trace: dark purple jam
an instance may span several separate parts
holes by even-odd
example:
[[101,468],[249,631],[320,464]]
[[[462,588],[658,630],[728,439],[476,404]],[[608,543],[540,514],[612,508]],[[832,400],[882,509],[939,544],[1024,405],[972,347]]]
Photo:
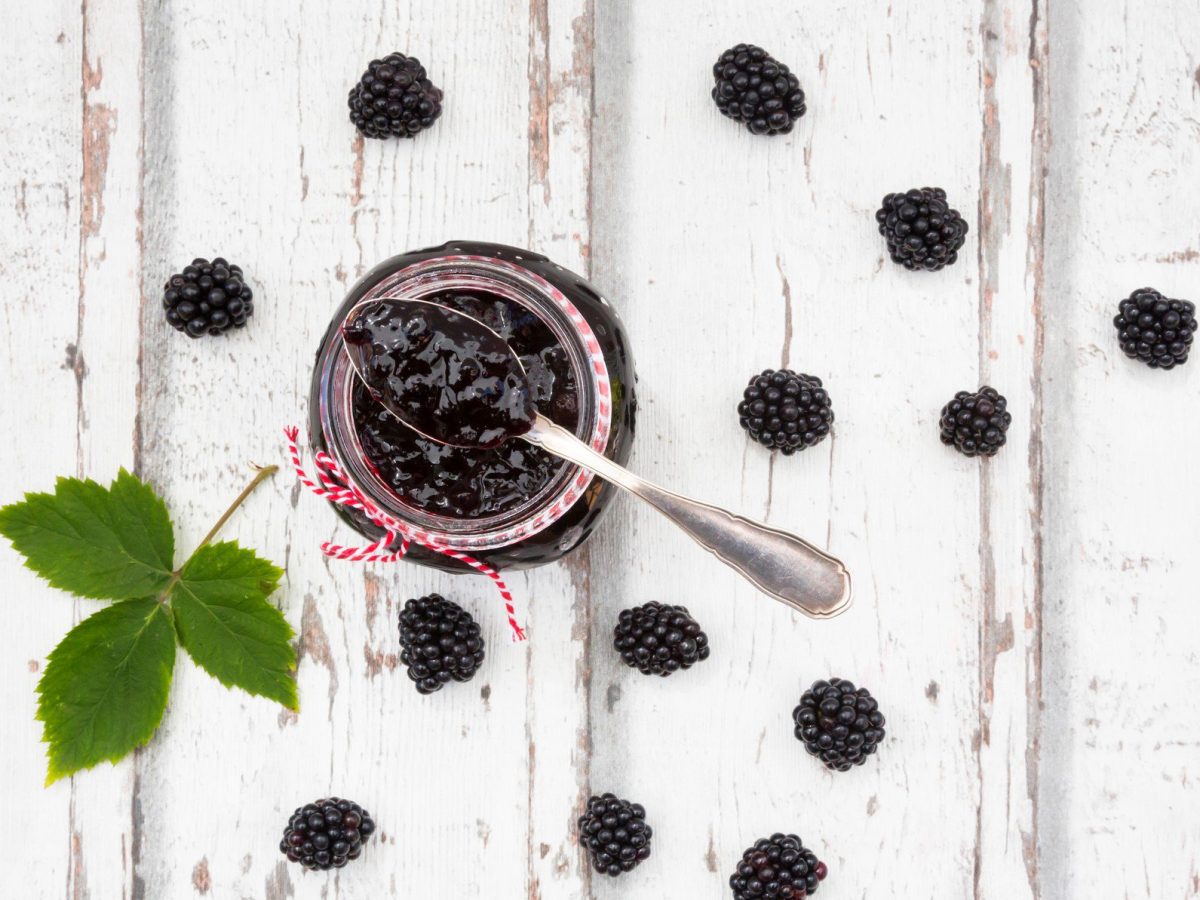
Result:
[[536,412],[522,366],[503,338],[467,315],[423,300],[382,299],[366,305],[343,330],[343,336],[373,397],[401,420],[419,432],[445,445],[489,450],[532,429]]
[[[516,303],[492,294],[447,292],[424,297],[425,303],[409,304],[400,317],[392,300],[377,301],[347,327],[346,338],[370,349],[367,374],[372,387],[356,384],[352,400],[354,424],[368,462],[404,502],[431,513],[459,518],[484,518],[514,509],[549,485],[562,462],[526,442],[504,440],[529,429],[533,408],[572,432],[578,425],[577,387],[569,358],[545,323]],[[423,432],[463,446],[452,446],[418,435],[380,405],[371,390],[405,404],[405,418]],[[525,375],[513,372],[508,347],[518,356]],[[496,334],[491,335],[451,309],[477,320]],[[419,307],[421,321],[413,321],[412,310]],[[506,346],[493,347],[497,334]]]

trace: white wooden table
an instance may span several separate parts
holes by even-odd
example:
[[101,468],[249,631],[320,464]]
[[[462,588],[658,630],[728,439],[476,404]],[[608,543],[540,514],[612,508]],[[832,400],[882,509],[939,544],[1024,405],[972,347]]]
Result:
[[[637,470],[811,537],[845,559],[856,577],[856,606],[836,622],[811,622],[757,595],[648,510],[621,501],[590,544],[566,563],[513,577],[533,640],[514,647],[488,585],[407,565],[369,568],[324,561],[317,546],[349,532],[283,472],[252,498],[227,532],[288,568],[278,602],[299,633],[301,715],[225,689],[181,656],[164,727],[137,756],[46,788],[34,689],[46,652],[94,604],[49,591],[4,547],[0,679],[0,897],[719,898],[743,847],[773,831],[798,831],[831,867],[821,897],[1164,898],[1200,897],[1200,675],[1196,488],[1200,361],[1164,375],[1123,358],[1110,323],[1118,299],[1141,285],[1200,300],[1200,16],[1191,0],[921,0],[670,4],[568,0],[390,3],[261,0],[4,0],[0,162],[4,502],[70,473],[106,480],[130,465],[169,498],[183,546],[193,544],[247,478],[247,461],[282,461],[281,427],[303,420],[314,349],[336,301],[362,271],[390,254],[460,236],[530,246],[588,275],[619,305],[634,340],[641,382]],[[490,656],[476,681],[421,698],[398,667],[395,616],[403,600],[438,589],[471,606],[485,626]],[[781,363],[826,378],[837,411],[836,437],[797,457],[773,459],[738,430],[732,408],[749,373]],[[845,776],[821,770],[792,736],[790,712],[807,683],[834,673],[871,686],[887,713],[889,737],[877,759]],[[712,60],[738,40],[761,42],[798,72],[811,109],[791,137],[761,140],[719,117],[708,96]],[[444,118],[415,142],[362,142],[347,121],[344,96],[368,59],[398,48],[418,55],[447,94]],[[942,185],[972,224],[959,264],[936,275],[906,273],[885,259],[872,214],[887,191]],[[197,254],[239,261],[258,293],[251,326],[227,339],[189,342],[161,319],[160,282]],[[622,666],[609,645],[618,610],[650,599],[688,604],[712,636],[713,658],[680,677],[650,680]],[[364,859],[331,877],[288,866],[275,846],[292,807],[331,792],[360,800],[382,825]],[[655,832],[652,860],[617,882],[591,874],[573,840],[573,822],[588,794],[611,790],[646,804]],[[986,382],[1008,395],[1014,418],[1008,447],[990,464],[961,458],[937,443],[937,413],[949,395]]]

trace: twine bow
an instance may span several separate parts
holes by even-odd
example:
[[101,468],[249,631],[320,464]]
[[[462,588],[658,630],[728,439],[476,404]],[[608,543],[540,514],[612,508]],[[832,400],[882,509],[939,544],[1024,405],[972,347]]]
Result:
[[[364,547],[347,547],[328,541],[322,543],[321,550],[328,557],[355,562],[396,562],[403,558],[413,542],[432,551],[464,563],[492,580],[496,585],[504,604],[507,619],[514,641],[524,641],[527,636],[516,619],[513,597],[499,572],[482,562],[457,550],[428,541],[412,531],[410,527],[382,511],[355,487],[336,460],[323,451],[315,452],[313,464],[319,484],[311,479],[301,463],[298,442],[299,429],[293,426],[285,428],[292,464],[298,479],[310,492],[335,504],[358,511],[386,533],[383,537]],[[390,549],[399,537],[399,549]]]

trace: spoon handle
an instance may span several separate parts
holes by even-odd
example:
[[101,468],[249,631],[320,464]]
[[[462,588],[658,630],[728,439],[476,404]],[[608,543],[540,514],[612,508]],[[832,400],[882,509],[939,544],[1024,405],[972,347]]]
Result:
[[586,469],[643,499],[689,534],[694,540],[753,583],[759,590],[810,616],[821,619],[835,616],[848,606],[851,598],[850,577],[842,562],[793,535],[750,520],[720,508],[684,497],[644,480],[600,454],[540,414],[531,430],[523,436],[527,441]]

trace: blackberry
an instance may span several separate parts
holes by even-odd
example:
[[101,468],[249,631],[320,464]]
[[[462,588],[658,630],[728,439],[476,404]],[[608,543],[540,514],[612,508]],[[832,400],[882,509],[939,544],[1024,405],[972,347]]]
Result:
[[351,120],[361,134],[369,138],[384,139],[392,136],[410,138],[433,124],[441,116],[443,92],[429,80],[425,69],[416,58],[395,52],[382,59],[372,60],[360,80],[350,91],[348,101]]
[[962,249],[969,226],[958,211],[949,206],[944,189],[927,187],[886,195],[876,215],[880,233],[885,237],[891,260],[907,269],[936,271],[956,262],[958,250]]
[[959,391],[951,401],[943,408],[940,419],[940,437],[943,444],[954,446],[958,451],[969,457],[981,456],[992,457],[1006,441],[1006,432],[1011,423],[1011,415],[1006,411],[1007,399],[990,386],[983,386],[976,392]]
[[756,441],[773,450],[778,448],[786,456],[819,443],[828,435],[834,418],[829,395],[823,388],[821,379],[787,369],[779,370],[766,369],[760,374],[751,378],[737,409],[740,424]]
[[680,669],[688,669],[698,661],[707,659],[710,653],[707,636],[685,607],[650,602],[638,607],[622,611],[614,631],[614,647],[628,666],[639,669],[643,674],[667,676]]
[[777,833],[768,838],[761,839],[745,851],[736,872],[730,879],[734,900],[800,900],[814,894],[827,874],[827,867],[813,852],[805,847],[798,836]]
[[722,115],[743,123],[754,134],[776,135],[789,133],[806,111],[805,96],[796,77],[790,70],[760,47],[743,43],[723,52],[713,67],[714,83],[712,97]]
[[600,873],[615,876],[630,871],[651,855],[652,828],[645,823],[645,809],[640,805],[623,800],[610,793],[589,798],[586,812],[578,821],[580,842],[588,850],[593,867]]
[[485,657],[484,644],[480,628],[469,613],[459,606],[436,593],[425,597],[408,600],[399,615],[400,644],[402,648],[401,661],[406,665],[409,677],[422,695],[439,691],[451,679],[460,682],[469,681],[476,673]]
[[885,719],[878,709],[878,704],[866,688],[856,688],[850,681],[832,677],[829,681],[817,680],[803,695],[793,714],[796,737],[802,741],[810,754],[819,758],[831,770],[846,771],[865,762],[867,756],[874,754],[885,735]]
[[162,301],[168,324],[195,339],[205,335],[218,335],[233,327],[242,328],[253,314],[253,292],[245,282],[241,268],[230,264],[222,257],[211,260],[196,258],[178,274],[172,275],[165,285]]
[[1119,311],[1114,320],[1121,348],[1128,357],[1140,360],[1152,368],[1170,369],[1187,361],[1190,348],[1197,329],[1196,308],[1192,302],[1168,298],[1150,287],[1133,291],[1130,297],[1120,302]]
[[337,797],[319,799],[295,810],[285,828],[280,848],[290,861],[299,863],[309,870],[325,870],[344,867],[347,862],[360,856],[364,844],[375,830],[375,824],[370,814],[357,804]]

